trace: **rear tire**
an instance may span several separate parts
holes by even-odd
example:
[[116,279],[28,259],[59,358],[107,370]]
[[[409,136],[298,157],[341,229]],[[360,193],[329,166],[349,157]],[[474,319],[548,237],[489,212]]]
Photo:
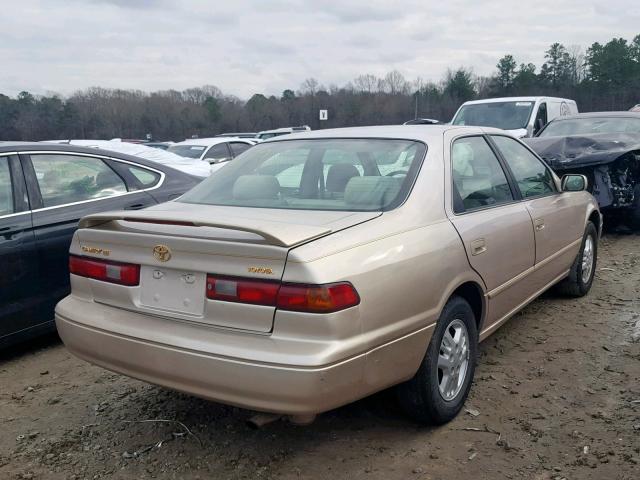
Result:
[[401,407],[411,418],[421,423],[439,425],[450,421],[457,415],[466,401],[474,376],[478,347],[478,335],[475,316],[468,302],[455,295],[446,304],[436,326],[421,366],[413,378],[397,387],[397,396]]
[[563,295],[575,297],[581,297],[587,294],[592,286],[597,263],[598,241],[598,233],[594,224],[590,220],[586,226],[580,250],[573,264],[568,277],[561,281],[555,288],[557,292]]

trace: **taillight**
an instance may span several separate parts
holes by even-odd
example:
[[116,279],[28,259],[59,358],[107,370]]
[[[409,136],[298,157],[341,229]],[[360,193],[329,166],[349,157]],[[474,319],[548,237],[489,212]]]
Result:
[[282,310],[316,313],[330,313],[345,309],[359,304],[360,299],[354,287],[349,283],[345,282],[321,285],[310,285],[290,283],[279,284],[279,282],[212,275],[208,275],[206,295],[208,299],[277,307]]
[[314,285],[282,284],[278,294],[277,309],[315,313],[329,313],[345,309],[359,304],[360,300],[359,296],[354,287],[349,283],[345,282],[321,285]]
[[140,265],[109,261],[101,260],[80,256],[70,255],[69,260],[69,267],[70,273],[81,276],[107,282],[128,286],[135,286],[139,285],[140,273]]
[[218,300],[263,305],[272,306],[276,306],[277,295],[280,284],[277,282],[256,280],[233,277],[207,275],[207,281],[206,294],[207,298]]

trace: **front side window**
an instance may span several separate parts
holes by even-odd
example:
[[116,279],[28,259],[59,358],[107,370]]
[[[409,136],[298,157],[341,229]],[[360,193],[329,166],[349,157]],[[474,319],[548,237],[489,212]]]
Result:
[[523,197],[527,198],[546,195],[556,192],[555,184],[550,170],[532,153],[525,147],[516,140],[510,137],[500,136],[492,136],[492,138],[501,152],[506,162],[511,170]]
[[128,192],[125,183],[105,162],[97,158],[58,154],[32,154],[31,159],[39,185],[44,207],[48,207],[107,197]]
[[499,161],[483,137],[465,137],[454,141],[451,152],[451,161],[454,190],[454,212],[456,213],[508,203],[514,200],[506,175]]
[[14,206],[12,186],[8,158],[2,157],[0,160],[0,216],[14,213]]
[[534,124],[534,135],[538,132],[546,125],[547,121],[547,106],[544,102],[539,105],[538,112],[535,119]]
[[403,202],[410,191],[426,151],[425,145],[416,141],[372,139],[311,139],[272,142],[256,145],[183,196],[181,202],[201,204],[315,210],[376,211],[391,209]]

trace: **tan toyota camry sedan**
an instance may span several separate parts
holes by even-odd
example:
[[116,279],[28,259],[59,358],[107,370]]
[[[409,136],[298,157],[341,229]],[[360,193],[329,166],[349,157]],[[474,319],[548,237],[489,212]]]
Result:
[[66,346],[75,355],[116,372],[226,404],[287,415],[300,421],[395,385],[401,406],[419,422],[442,423],[452,419],[463,406],[474,376],[478,344],[526,304],[552,286],[568,295],[585,296],[593,282],[602,218],[582,176],[572,175],[559,179],[535,154],[519,141],[498,130],[447,126],[385,126],[316,131],[278,138],[253,147],[179,199],[141,211],[121,211],[88,216],[82,220],[70,248],[71,293],[56,308],[57,328]]

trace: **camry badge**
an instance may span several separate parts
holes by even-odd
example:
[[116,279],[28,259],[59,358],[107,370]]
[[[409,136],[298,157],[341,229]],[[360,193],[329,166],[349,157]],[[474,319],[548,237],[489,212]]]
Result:
[[162,262],[166,262],[171,259],[171,251],[168,246],[164,245],[157,245],[153,247],[153,254],[156,259]]

